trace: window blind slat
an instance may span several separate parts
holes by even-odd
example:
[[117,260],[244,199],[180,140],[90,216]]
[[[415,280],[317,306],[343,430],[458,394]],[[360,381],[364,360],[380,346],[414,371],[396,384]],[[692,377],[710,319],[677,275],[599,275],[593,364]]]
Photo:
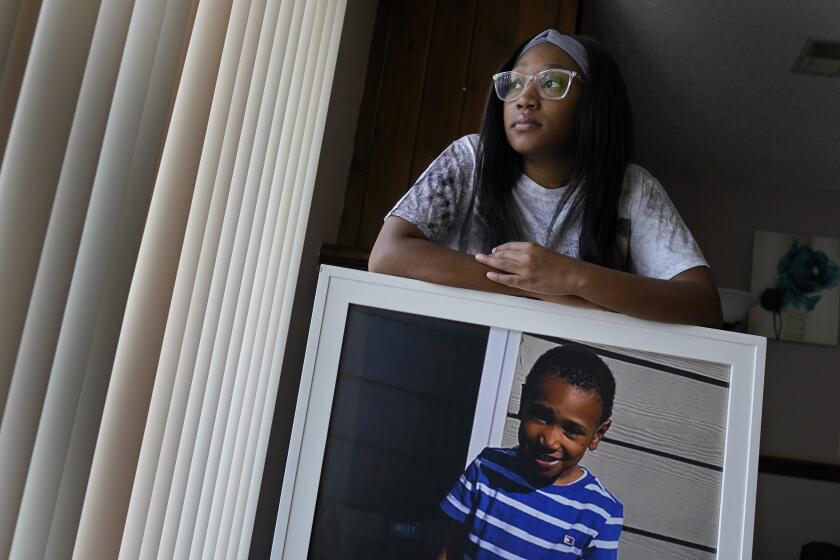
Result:
[[[219,349],[216,338],[221,327],[222,298],[232,257],[235,230],[244,195],[246,164],[254,144],[254,136],[258,121],[261,89],[254,87],[254,83],[264,80],[266,65],[257,62],[251,83],[246,80],[239,80],[236,105],[240,106],[245,95],[253,97],[245,106],[245,119],[238,138],[226,136],[225,153],[216,182],[216,191],[228,191],[227,201],[219,200],[216,206],[219,210],[211,222],[214,226],[213,236],[218,246],[215,262],[206,264],[208,270],[204,278],[204,289],[207,293],[207,308],[202,321],[196,328],[192,335],[196,342],[194,371],[186,404],[186,413],[173,468],[171,487],[167,501],[159,551],[160,555],[166,556],[173,553],[176,536],[184,537],[177,529],[184,501],[191,461],[196,443],[197,431],[203,403],[206,395],[211,358]],[[263,26],[273,18],[268,12],[263,20]],[[260,45],[266,41],[265,35],[260,35]],[[259,62],[259,51],[264,48],[259,45],[257,58]],[[237,62],[230,71],[234,72]]]
[[[298,161],[294,189],[300,196],[292,203],[295,219],[289,220],[283,229],[278,228],[272,247],[282,247],[275,273],[268,332],[257,349],[262,354],[256,400],[253,407],[248,411],[248,430],[242,434],[245,445],[238,484],[230,486],[236,493],[228,492],[224,508],[234,511],[231,518],[222,525],[231,526],[226,557],[247,557],[253,522],[246,522],[249,491],[254,480],[253,473],[263,415],[269,401],[273,404],[277,393],[269,391],[272,366],[277,353],[282,356],[285,345],[285,333],[278,340],[278,333],[287,332],[297,271],[302,245],[314,181],[313,161],[317,164],[330,89],[314,86],[306,122],[306,135],[303,142],[304,149]],[[334,70],[334,59],[330,65],[330,57],[337,55],[337,49],[330,48],[333,42],[337,43],[335,33],[337,17],[343,19],[343,10],[337,2],[327,1],[324,6],[326,13],[317,17],[325,24],[318,34],[318,42],[310,46],[311,60],[307,62],[307,67],[315,67],[314,74],[319,83],[330,83]],[[290,279],[290,269],[294,269],[294,279]],[[258,489],[261,477],[256,483]],[[289,298],[290,284],[292,294]]]
[[220,59],[225,28],[230,12],[230,3],[223,0],[208,0],[199,6],[179,88],[132,282],[104,410],[73,556],[82,559],[105,557],[114,558],[118,553],[149,402],[188,212],[202,146],[194,141],[205,134],[211,98]]
[[[130,283],[144,227],[146,210],[149,205],[172,95],[177,79],[178,54],[181,50],[187,24],[189,4],[179,1],[168,0],[158,25],[160,31],[156,44],[147,34],[144,45],[141,30],[140,38],[134,37],[135,48],[150,50],[154,55],[151,72],[144,85],[146,92],[132,160],[118,217],[118,227],[108,260],[111,264],[102,298],[96,329],[86,367],[85,378],[70,442],[70,448],[63,472],[58,499],[54,510],[48,543],[48,558],[66,558],[74,543],[103,408],[107,392],[108,380],[112,367]],[[125,70],[130,71],[132,66],[124,65]]]
[[[175,67],[167,48],[170,35],[183,34],[183,26],[175,22],[168,28],[162,26],[164,7],[161,2],[150,2],[133,13],[92,191],[51,373],[51,381],[46,398],[21,505],[12,553],[26,557],[43,556],[51,526],[56,526],[56,535],[75,531],[82,496],[75,490],[84,486],[104,399],[102,388],[107,385],[131,275],[143,228],[143,214],[149,200]],[[72,458],[67,454],[74,443]],[[68,485],[61,493],[61,483]]]
[[[249,492],[243,524],[246,529],[253,527],[271,428],[284,353],[284,344],[287,336],[297,278],[306,230],[306,221],[298,224],[293,247],[290,266],[286,280],[284,299],[289,302],[284,308],[280,321],[280,327],[275,345],[278,349],[273,358],[267,394],[267,403],[262,416],[253,476]],[[311,158],[305,179],[307,214],[311,200],[320,153],[330,95],[330,90],[321,91],[320,107],[317,119],[313,126],[316,132],[315,157]],[[324,75],[331,80],[334,75],[339,44],[346,6],[346,0],[337,0],[337,11],[332,30],[328,58],[328,65]],[[239,549],[240,557],[246,557],[250,548],[251,531],[243,531]],[[275,537],[270,557],[275,558],[284,539]],[[280,509],[288,509],[288,500],[285,504],[281,500]],[[278,514],[278,523],[284,517]],[[281,530],[279,524],[274,531]]]
[[[0,286],[4,286],[0,293],[0,416],[2,416],[21,338],[27,311],[74,114],[99,6],[95,0],[70,4],[59,0],[48,0],[42,5],[0,170]],[[6,523],[0,535],[0,555],[8,550],[11,534]]]
[[[187,557],[192,541],[204,470],[207,464],[212,426],[219,400],[220,386],[236,303],[235,288],[240,280],[244,254],[241,232],[237,238],[239,214],[253,214],[253,209],[226,214],[223,236],[231,259],[230,270],[240,269],[227,278],[228,267],[215,269],[210,301],[218,310],[219,318],[214,329],[204,327],[196,372],[206,372],[204,385],[191,392],[187,415],[190,421],[191,445],[184,445],[183,435],[176,463],[177,485],[185,490],[176,491],[174,482],[167,509],[161,545],[161,555],[171,550],[176,557]],[[246,192],[243,206],[253,208],[257,189],[260,185],[262,168],[261,162],[266,156],[278,82],[281,78],[277,65],[269,65],[272,50],[282,53],[289,30],[292,4],[288,3],[270,2],[268,8],[257,56],[257,73],[248,99],[247,118],[253,150],[237,152],[233,184],[244,184]],[[266,84],[264,94],[259,82]],[[173,508],[173,499],[179,502]]]
[[[215,257],[229,178],[218,181],[223,154],[235,151],[243,110],[230,102],[234,92],[233,73],[229,70],[239,62],[247,12],[234,8],[232,13],[202,153],[172,300],[145,431],[120,551],[121,558],[155,557],[171,482],[172,469],[184,419],[184,409],[191,382],[192,369],[195,364],[196,334],[200,329],[206,307],[210,271]],[[246,64],[242,73],[248,73]]]
[[[272,177],[270,173],[276,148],[271,147],[267,156],[256,162],[261,167],[259,194],[255,216],[250,223],[242,222],[245,259],[243,265],[244,269],[237,299],[232,331],[231,342],[225,362],[222,376],[217,413],[211,414],[212,422],[209,459],[205,470],[199,506],[199,519],[190,556],[200,554],[202,558],[213,556],[208,549],[213,547],[218,529],[218,515],[212,515],[216,483],[220,478],[225,479],[229,476],[230,460],[230,446],[226,449],[224,443],[230,417],[234,423],[241,401],[242,377],[236,374],[240,365],[247,369],[249,355],[247,349],[249,341],[246,335],[251,330],[248,312],[259,259],[260,241],[267,213],[267,206],[271,196]],[[301,37],[306,36],[312,24],[312,9],[308,2],[304,12],[302,25],[297,28]],[[273,122],[281,119],[283,132],[279,143],[286,137],[287,123],[284,112],[275,112]],[[300,88],[299,74],[295,73],[291,79],[290,100]],[[296,61],[300,51],[300,42],[296,48]],[[200,538],[196,547],[196,540],[202,533],[206,536]],[[272,125],[272,133],[278,128]],[[209,509],[210,515],[203,513]]]
[[26,4],[21,0],[0,0],[0,74],[2,74],[8,61],[8,56],[11,46],[16,28],[20,24],[19,19]]
[[[329,92],[325,72],[332,76],[344,9],[343,0],[120,0],[40,1],[0,0],[0,14],[13,14],[0,27],[15,30],[0,37],[0,116],[15,114],[8,136],[0,124],[0,351],[0,454],[12,458],[0,464],[0,556],[80,559],[162,557],[246,557],[260,477],[267,414],[273,409],[308,211]],[[18,72],[26,63],[19,102],[7,103],[10,68]],[[31,20],[32,51],[21,56],[21,21],[40,13],[37,25]]]
[[211,365],[210,380],[202,408],[199,430],[203,436],[201,442],[209,442],[209,456],[200,451],[199,462],[190,464],[189,479],[208,477],[208,472],[214,472],[218,461],[215,452],[216,427],[223,419],[231,404],[233,375],[231,371],[239,356],[243,339],[247,316],[244,310],[254,285],[255,263],[254,253],[255,249],[254,232],[262,228],[265,217],[268,194],[265,181],[257,178],[253,181],[249,180],[254,186],[239,218],[234,246],[234,257],[225,288],[223,303],[226,321],[220,323],[226,342],[224,353],[215,351]]
[[0,54],[0,161],[2,161],[26,65],[41,5],[41,0],[4,0],[0,5],[0,25],[4,25],[0,35],[5,41]]
[[263,350],[270,322],[274,291],[280,265],[283,260],[283,233],[288,227],[290,214],[297,215],[296,199],[299,193],[294,188],[300,165],[311,137],[311,128],[307,126],[314,104],[311,92],[317,68],[318,51],[327,3],[322,0],[316,6],[310,39],[305,52],[304,72],[299,105],[294,113],[295,117],[294,149],[281,181],[275,171],[271,194],[282,193],[270,202],[271,217],[267,221],[260,247],[260,265],[256,282],[262,286],[252,294],[249,310],[249,323],[254,326],[249,334],[250,344],[243,348],[236,376],[235,395],[236,405],[231,407],[225,432],[223,460],[228,467],[228,477],[218,477],[214,495],[214,507],[220,512],[218,532],[212,533],[216,535],[215,557],[225,557],[234,521],[233,517],[253,409],[258,405],[261,396],[256,393],[262,367]]
[[0,426],[0,475],[0,535],[2,555],[8,552],[12,533],[15,525],[43,406],[63,314],[66,303],[92,185],[115,85],[130,14],[123,3],[109,3],[101,12],[97,23],[68,142],[68,149],[62,165],[46,236],[11,382],[6,406]]

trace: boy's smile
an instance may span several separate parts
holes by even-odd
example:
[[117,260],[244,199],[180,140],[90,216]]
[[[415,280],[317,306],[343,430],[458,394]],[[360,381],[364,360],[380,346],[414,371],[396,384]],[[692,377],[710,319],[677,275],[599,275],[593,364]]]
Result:
[[527,472],[538,482],[561,485],[572,482],[580,476],[581,471],[578,464],[587,449],[594,450],[610,425],[609,421],[601,422],[602,407],[600,398],[596,392],[571,385],[565,380],[548,373],[539,378],[528,395],[524,395],[520,413],[519,442],[519,455]]

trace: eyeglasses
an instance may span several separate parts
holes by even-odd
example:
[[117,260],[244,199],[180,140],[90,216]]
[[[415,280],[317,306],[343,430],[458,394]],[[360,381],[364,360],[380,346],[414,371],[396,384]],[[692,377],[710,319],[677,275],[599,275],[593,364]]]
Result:
[[515,101],[520,97],[532,80],[535,84],[538,96],[547,100],[556,100],[564,98],[570,89],[573,79],[578,78],[581,82],[585,81],[579,73],[563,69],[547,69],[533,76],[523,74],[513,71],[502,72],[492,76],[496,93],[501,101]]

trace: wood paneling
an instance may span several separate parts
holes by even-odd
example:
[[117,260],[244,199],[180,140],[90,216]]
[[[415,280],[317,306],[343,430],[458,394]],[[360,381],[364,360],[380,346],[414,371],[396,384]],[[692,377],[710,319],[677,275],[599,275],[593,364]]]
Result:
[[364,250],[353,247],[346,247],[325,243],[320,247],[318,261],[320,264],[337,266],[356,269],[366,271],[369,259],[369,251]]
[[367,187],[369,165],[373,155],[377,108],[380,100],[385,69],[385,55],[389,47],[389,43],[393,0],[380,0],[375,22],[370,53],[354,143],[354,152],[352,156],[339,232],[340,245],[351,247],[358,247],[358,238]]
[[478,132],[482,114],[491,83],[491,76],[511,53],[516,45],[515,40],[515,26],[511,23],[516,21],[517,3],[506,0],[483,0],[479,5],[476,21],[469,66],[465,82],[466,88],[458,132],[458,136]]
[[380,228],[383,215],[405,189],[409,181],[411,159],[416,133],[422,90],[422,83],[431,36],[435,2],[409,2],[402,1],[394,3],[391,19],[391,30],[377,111],[372,150],[375,155],[370,161],[365,199],[358,241],[362,247],[371,247]]
[[409,181],[413,182],[441,151],[446,146],[458,137],[458,130],[462,104],[466,93],[466,85],[464,79],[468,66],[476,5],[476,0],[448,0],[437,4],[423,88],[423,96],[420,110]]
[[840,464],[823,463],[786,458],[761,455],[759,458],[759,472],[784,476],[829,482],[840,483]]
[[580,6],[579,0],[560,0],[559,3],[560,8],[558,12],[556,27],[560,31],[567,34],[575,34],[579,28]]
[[519,44],[529,39],[537,34],[554,25],[547,25],[547,22],[557,22],[561,7],[559,2],[555,0],[520,0],[517,11],[514,43]]

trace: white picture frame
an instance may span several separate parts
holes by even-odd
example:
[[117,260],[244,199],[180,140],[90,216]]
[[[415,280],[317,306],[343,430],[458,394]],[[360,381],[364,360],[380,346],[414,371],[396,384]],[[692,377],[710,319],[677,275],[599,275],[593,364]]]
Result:
[[346,320],[351,304],[490,327],[490,337],[479,389],[467,460],[471,459],[485,446],[499,446],[504,436],[521,333],[570,340],[598,347],[626,349],[630,354],[663,355],[691,361],[714,362],[730,368],[725,407],[725,427],[716,536],[712,554],[701,551],[691,558],[751,558],[752,547],[766,338],[751,335],[697,327],[654,323],[607,312],[574,308],[539,301],[435,285],[419,281],[328,266],[321,267],[280,498],[271,557],[275,559],[296,560],[307,557],[331,413],[329,405],[333,400]]

